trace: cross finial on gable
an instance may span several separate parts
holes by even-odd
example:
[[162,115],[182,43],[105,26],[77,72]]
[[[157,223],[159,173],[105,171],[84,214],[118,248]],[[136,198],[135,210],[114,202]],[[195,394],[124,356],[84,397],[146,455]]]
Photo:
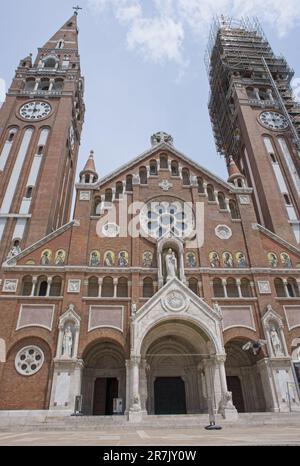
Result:
[[75,10],[75,15],[79,16],[78,15],[79,11],[80,10],[84,9],[82,8],[78,5],[74,7],[73,8],[74,12]]

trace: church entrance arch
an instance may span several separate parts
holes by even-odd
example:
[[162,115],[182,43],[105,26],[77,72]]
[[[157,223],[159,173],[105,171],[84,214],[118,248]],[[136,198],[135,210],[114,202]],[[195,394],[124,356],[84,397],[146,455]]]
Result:
[[[151,329],[144,339],[141,350],[145,371],[141,376],[141,397],[142,407],[150,414],[191,414],[207,412],[207,398],[210,394],[212,387],[206,379],[208,375],[209,367],[213,360],[211,342],[202,330],[196,326],[184,320],[176,319],[163,322]],[[214,376],[210,372],[210,377]]]
[[232,394],[233,402],[238,412],[257,412],[266,410],[265,402],[261,378],[257,365],[260,358],[258,356],[254,356],[250,351],[245,352],[242,348],[247,341],[246,339],[242,340],[230,340],[225,346],[225,350],[227,355],[225,364],[228,389]]
[[122,399],[123,413],[125,409],[126,387],[126,381],[125,358],[124,352],[119,344],[109,341],[101,341],[96,343],[85,352],[83,357],[84,365],[82,380],[83,413],[87,415],[112,415],[114,399],[118,398]]

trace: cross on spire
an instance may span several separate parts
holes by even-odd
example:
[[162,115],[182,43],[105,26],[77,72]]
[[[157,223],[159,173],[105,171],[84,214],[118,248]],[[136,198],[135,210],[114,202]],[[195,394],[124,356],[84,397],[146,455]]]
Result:
[[82,8],[78,5],[74,7],[73,6],[73,10],[75,10],[75,15],[78,15],[79,11],[80,10],[84,9]]

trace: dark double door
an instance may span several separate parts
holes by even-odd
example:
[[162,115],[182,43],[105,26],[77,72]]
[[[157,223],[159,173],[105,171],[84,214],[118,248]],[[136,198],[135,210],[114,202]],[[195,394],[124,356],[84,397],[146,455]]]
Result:
[[154,385],[155,407],[155,414],[167,415],[168,414],[186,414],[186,400],[185,385],[183,380],[179,377],[160,377],[155,380]]
[[97,415],[101,416],[108,415],[113,415],[113,399],[118,397],[118,380],[115,378],[99,378],[95,380],[94,391],[93,415]]

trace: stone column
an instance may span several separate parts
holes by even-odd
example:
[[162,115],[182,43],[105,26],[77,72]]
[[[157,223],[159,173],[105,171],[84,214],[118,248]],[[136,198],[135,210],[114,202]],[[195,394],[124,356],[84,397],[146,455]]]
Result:
[[101,297],[102,293],[102,288],[103,278],[99,278],[98,281],[98,287],[99,285],[98,292],[98,297]]
[[130,407],[130,401],[131,397],[130,388],[130,376],[131,362],[130,360],[126,360],[125,362],[126,368],[126,402],[125,411],[125,415],[128,415]]
[[114,296],[112,297],[116,298],[117,296],[117,291],[118,279],[116,278],[113,279],[114,289]]
[[130,422],[141,422],[145,411],[143,411],[141,406],[140,383],[140,368],[141,358],[138,356],[131,356],[130,363],[131,368],[130,373],[130,406],[128,418]]
[[218,369],[220,379],[221,393],[221,400],[219,406],[219,410],[224,417],[228,419],[229,418],[233,420],[238,418],[238,413],[232,402],[231,392],[228,392],[226,376],[225,366],[226,354],[216,356],[216,362]]
[[238,291],[239,297],[242,297],[241,286],[241,281],[240,279],[236,279],[236,282]]
[[52,277],[48,277],[47,280],[47,286],[46,297],[49,297],[50,293],[50,290],[52,282]]
[[35,290],[38,279],[38,277],[33,277],[32,280],[32,285],[31,296],[34,296],[35,294]]
[[227,287],[226,289],[227,281],[226,279],[222,279],[222,283],[224,292],[224,297],[226,298],[228,297],[227,292]]
[[284,288],[285,292],[285,296],[288,297],[289,297],[289,294],[287,286],[287,279],[283,279]]

